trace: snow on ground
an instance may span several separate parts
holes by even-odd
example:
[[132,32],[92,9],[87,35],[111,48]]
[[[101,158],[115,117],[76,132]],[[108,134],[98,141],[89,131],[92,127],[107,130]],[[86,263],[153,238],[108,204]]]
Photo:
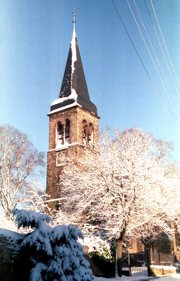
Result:
[[[178,280],[180,281],[180,274],[173,274],[168,276],[166,275],[165,277],[165,275],[161,277],[148,277],[147,274],[147,268],[143,267],[132,267],[132,276],[125,276],[113,278],[107,278],[99,277],[95,277],[95,281],[141,281],[152,280],[165,281],[174,280],[174,281]],[[169,268],[171,268],[170,265]],[[167,266],[166,267],[167,269]]]
[[[158,277],[156,278],[144,276],[132,276],[130,277],[124,276],[121,277],[111,278],[95,277],[95,281],[138,281],[155,280],[160,280],[158,281],[162,280],[163,281],[163,278],[165,278],[165,280],[169,280],[166,278],[168,278],[166,275],[166,277],[164,276],[159,279]],[[174,281],[176,280],[180,280],[180,274],[176,274],[174,275],[170,275],[171,279],[170,280],[175,279]]]
[[123,277],[110,278],[106,278],[108,279],[101,277],[95,277],[95,280],[98,281],[136,281],[140,280],[138,281],[143,280],[153,280],[152,277],[143,276],[139,277],[141,276],[137,277],[139,276],[134,277],[136,276],[129,277],[125,276],[121,276]]

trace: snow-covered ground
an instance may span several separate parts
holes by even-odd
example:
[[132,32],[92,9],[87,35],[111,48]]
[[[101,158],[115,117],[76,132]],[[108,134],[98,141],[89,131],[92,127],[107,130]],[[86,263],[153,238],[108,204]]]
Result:
[[[145,267],[132,267],[132,276],[125,276],[113,278],[111,278],[95,277],[95,280],[98,281],[142,281],[149,280],[168,281],[172,280],[176,281],[178,280],[180,281],[180,274],[173,274],[168,276],[156,277],[148,277],[147,274],[147,268]],[[169,268],[171,268],[170,265]],[[167,265],[166,268],[167,270]]]
[[[115,278],[106,278],[108,279],[101,277],[95,277],[95,280],[98,281],[138,281],[153,280],[161,280],[161,277],[160,279],[158,278],[156,279],[156,278],[144,276],[143,275],[141,276],[136,276],[128,277],[124,276]],[[180,274],[174,274],[176,275],[171,275],[169,280],[173,280],[174,278],[174,281],[180,280]],[[164,276],[163,278],[162,276],[162,281],[163,281]],[[168,280],[167,278],[166,276],[166,280]]]
[[108,279],[101,277],[95,277],[95,280],[98,281],[125,281],[123,280],[128,281],[136,281],[140,280],[138,281],[143,280],[152,280],[152,276],[151,278],[146,276],[140,276],[142,277],[138,276],[134,277],[136,276],[129,277],[125,276],[121,276],[123,277],[110,278],[106,278]]

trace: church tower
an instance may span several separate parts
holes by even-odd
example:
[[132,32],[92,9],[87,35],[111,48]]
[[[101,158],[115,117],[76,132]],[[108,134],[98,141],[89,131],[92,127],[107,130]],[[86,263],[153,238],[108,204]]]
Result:
[[53,209],[58,209],[58,198],[60,198],[60,188],[59,181],[63,167],[66,163],[66,158],[69,151],[78,157],[81,155],[82,150],[86,146],[98,142],[98,116],[96,106],[91,101],[89,95],[81,59],[76,35],[75,28],[75,15],[73,21],[73,33],[63,79],[58,98],[51,104],[49,116],[49,146],[47,158],[47,183],[46,192],[50,195],[49,206]]

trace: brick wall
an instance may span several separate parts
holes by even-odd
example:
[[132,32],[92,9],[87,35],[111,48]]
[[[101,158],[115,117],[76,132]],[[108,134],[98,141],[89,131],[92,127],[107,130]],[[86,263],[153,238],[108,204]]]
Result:
[[[59,178],[62,172],[63,166],[57,164],[57,156],[59,160],[63,164],[64,158],[68,155],[69,151],[75,155],[81,155],[83,148],[83,122],[85,119],[88,124],[93,124],[94,143],[98,143],[98,117],[95,115],[87,111],[80,107],[76,106],[71,108],[55,113],[49,116],[49,150],[47,156],[47,181],[46,192],[50,195],[52,199],[59,198],[60,196],[60,191]],[[56,134],[57,124],[59,121],[63,124],[65,124],[67,118],[70,120],[70,144],[67,149],[67,146],[61,147],[61,149],[56,149]],[[58,202],[56,201],[47,204],[52,208],[56,208]]]

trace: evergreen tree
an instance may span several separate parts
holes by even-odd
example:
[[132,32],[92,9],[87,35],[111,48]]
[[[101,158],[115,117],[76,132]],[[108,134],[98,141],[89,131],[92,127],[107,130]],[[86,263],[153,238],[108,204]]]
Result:
[[78,242],[78,238],[83,238],[81,231],[76,227],[72,225],[63,225],[52,227],[46,224],[46,222],[50,222],[51,218],[47,215],[38,213],[31,211],[21,210],[15,209],[13,212],[15,216],[18,227],[31,227],[35,229],[26,236],[21,245],[21,249],[29,252],[31,265],[30,277],[30,281],[59,281],[57,280],[66,281],[90,281],[94,279],[89,268],[89,264],[85,258],[81,244]]

